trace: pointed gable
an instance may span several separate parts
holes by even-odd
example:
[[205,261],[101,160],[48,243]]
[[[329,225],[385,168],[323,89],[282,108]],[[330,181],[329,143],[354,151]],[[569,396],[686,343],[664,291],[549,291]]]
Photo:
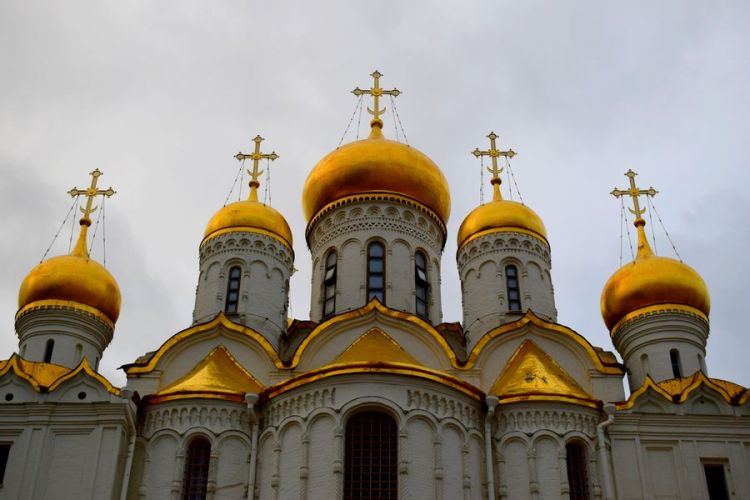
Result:
[[189,372],[185,375],[161,390],[155,395],[158,400],[186,397],[215,397],[241,401],[246,393],[260,393],[263,389],[262,384],[238,363],[224,346],[220,345],[214,349]]
[[561,399],[571,402],[583,403],[591,407],[595,402],[565,370],[531,340],[526,340],[516,351],[506,365],[503,371],[498,377],[488,393],[498,396],[501,402],[512,402],[528,400]]
[[400,344],[391,337],[379,329],[371,329],[363,334],[358,338],[333,360],[331,364],[342,364],[371,361],[402,363],[414,365],[422,365],[418,361],[402,348]]

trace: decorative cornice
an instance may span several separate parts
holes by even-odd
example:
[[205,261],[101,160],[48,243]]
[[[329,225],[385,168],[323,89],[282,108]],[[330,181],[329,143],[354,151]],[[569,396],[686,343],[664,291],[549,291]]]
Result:
[[73,311],[87,316],[100,322],[111,331],[114,330],[114,323],[102,312],[95,308],[78,302],[66,300],[46,299],[32,302],[17,311],[15,318],[16,322],[26,315],[34,311],[45,310]]
[[707,325],[709,321],[707,316],[703,312],[696,308],[689,306],[678,304],[659,304],[643,307],[629,313],[619,320],[613,327],[610,334],[613,338],[621,329],[629,325],[644,318],[657,316],[665,314],[680,314],[689,316],[700,320]]

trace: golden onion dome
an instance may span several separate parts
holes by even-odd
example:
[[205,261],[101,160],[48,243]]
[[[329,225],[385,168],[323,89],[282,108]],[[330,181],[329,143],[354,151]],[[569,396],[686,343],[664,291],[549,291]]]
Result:
[[393,193],[413,199],[433,211],[446,224],[450,214],[450,192],[447,180],[437,165],[428,157],[417,149],[399,142],[385,139],[382,133],[382,121],[373,119],[371,132],[368,138],[344,145],[330,153],[317,163],[310,173],[303,188],[303,210],[308,222],[325,206],[335,201],[349,196],[367,193]]
[[645,222],[638,218],[635,223],[638,230],[638,253],[634,261],[623,266],[614,273],[604,286],[600,302],[602,316],[606,325],[611,331],[616,324],[628,314],[649,306],[668,305],[685,306],[696,309],[708,317],[710,310],[710,297],[706,284],[700,275],[688,265],[674,259],[654,255],[649,247],[644,228]]
[[496,198],[492,201],[479,206],[470,212],[462,223],[458,231],[457,242],[459,248],[475,237],[494,232],[519,230],[530,233],[546,241],[547,237],[546,229],[542,220],[532,209],[521,203]]
[[258,232],[272,237],[286,244],[289,248],[293,248],[292,232],[285,218],[275,209],[256,200],[250,200],[234,202],[223,207],[212,216],[206,227],[204,234],[204,241],[210,237],[230,231],[241,231]]
[[81,230],[77,244],[72,253],[68,255],[54,257],[40,263],[25,277],[20,287],[18,299],[19,311],[32,304],[42,301],[69,301],[93,308],[106,316],[113,324],[118,320],[121,304],[121,296],[118,284],[105,267],[90,258],[86,245],[86,235],[90,220],[83,218],[81,222]]

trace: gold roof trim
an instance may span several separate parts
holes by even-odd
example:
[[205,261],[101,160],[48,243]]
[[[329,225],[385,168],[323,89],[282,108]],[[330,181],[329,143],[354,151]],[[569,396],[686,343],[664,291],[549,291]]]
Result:
[[611,330],[611,336],[615,335],[619,329],[636,320],[647,316],[668,313],[684,313],[700,319],[708,323],[708,317],[700,310],[691,306],[671,303],[665,303],[663,304],[657,304],[640,308],[627,314],[614,325]]
[[83,372],[100,383],[109,393],[120,396],[120,390],[114,386],[104,377],[92,369],[86,357],[73,369],[50,363],[36,362],[25,360],[15,353],[7,360],[0,361],[0,378],[12,370],[18,376],[28,382],[36,392],[52,392],[65,382]]
[[270,399],[291,390],[322,379],[340,375],[363,373],[381,373],[410,376],[430,380],[453,388],[475,399],[480,400],[484,397],[483,392],[471,384],[440,371],[431,369],[425,367],[391,362],[370,361],[366,362],[357,362],[346,364],[332,364],[299,375],[268,388],[263,394],[264,399]]
[[199,245],[201,247],[211,240],[221,235],[234,232],[251,232],[265,235],[277,241],[282,244],[294,254],[292,246],[289,242],[277,234],[261,228],[252,226],[235,226],[221,229],[212,232],[203,238],[203,239]]
[[222,344],[215,348],[205,357],[189,372],[155,394],[150,400],[161,397],[170,396],[187,396],[211,394],[217,397],[228,396],[232,399],[243,400],[245,393],[262,393],[263,385],[235,359]]
[[474,234],[464,239],[458,247],[457,253],[465,246],[477,238],[491,234],[501,232],[516,232],[534,237],[540,240],[546,244],[549,250],[549,242],[546,237],[538,232],[515,226],[502,226],[504,227],[499,227],[487,229]]
[[102,322],[110,329],[114,329],[114,323],[102,312],[95,308],[79,302],[68,300],[46,299],[32,302],[19,309],[16,314],[15,319],[17,321],[23,316],[33,311],[44,309],[72,310],[86,314]]
[[703,386],[707,387],[718,393],[727,403],[734,405],[743,405],[750,397],[750,390],[732,382],[707,377],[701,370],[690,376],[666,380],[656,384],[651,377],[647,376],[642,386],[632,393],[627,401],[617,404],[617,410],[627,410],[632,408],[640,397],[650,389],[670,402],[680,404],[685,402],[693,391]]
[[598,402],[594,399],[554,360],[531,340],[526,340],[516,350],[491,388],[488,394],[497,395],[500,403],[507,403],[520,401],[541,400],[564,401],[594,407],[598,407]]
[[608,361],[601,359],[608,356],[604,353],[600,353],[582,336],[573,330],[565,326],[555,323],[548,322],[535,315],[532,310],[527,310],[523,317],[513,322],[507,323],[485,333],[472,350],[463,369],[468,369],[473,367],[482,351],[490,341],[499,336],[515,331],[529,323],[543,329],[559,333],[568,337],[581,346],[587,353],[600,373],[623,375],[625,372],[624,367],[615,361]]
[[373,361],[380,361],[401,363],[413,365],[423,365],[402,348],[398,342],[381,330],[376,327],[364,333],[359,337],[335,358],[330,364],[346,364],[358,362]]
[[122,367],[128,375],[149,373],[154,370],[164,354],[181,341],[194,335],[200,334],[220,326],[222,326],[231,331],[245,336],[257,342],[269,356],[276,367],[280,369],[285,367],[277,352],[267,339],[257,332],[250,328],[231,322],[221,311],[218,315],[208,322],[193,326],[175,334],[162,344],[157,351],[154,352],[145,364],[127,364]]
[[399,193],[388,191],[378,191],[359,194],[344,196],[324,206],[311,218],[306,227],[305,236],[308,240],[312,226],[329,212],[341,206],[361,201],[395,201],[403,203],[421,212],[426,215],[438,225],[442,232],[443,238],[443,245],[445,245],[447,234],[447,229],[445,224],[435,211],[431,209],[414,198],[409,197]]
[[298,346],[289,367],[294,368],[299,364],[301,357],[306,349],[312,341],[321,335],[328,329],[336,324],[365,316],[375,311],[390,317],[404,320],[422,328],[427,333],[439,344],[449,359],[451,364],[455,368],[460,368],[455,354],[446,341],[433,326],[417,316],[406,312],[394,310],[383,305],[375,299],[373,299],[363,307],[334,316],[316,326]]

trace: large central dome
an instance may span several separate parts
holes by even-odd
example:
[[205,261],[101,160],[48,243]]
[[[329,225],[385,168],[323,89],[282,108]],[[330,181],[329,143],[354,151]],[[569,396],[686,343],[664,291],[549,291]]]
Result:
[[313,168],[306,181],[303,191],[303,207],[305,216],[309,222],[326,205],[345,197],[366,193],[392,193],[411,198],[435,212],[443,223],[447,223],[450,213],[450,194],[447,180],[437,165],[423,153],[414,148],[396,141],[385,139],[379,125],[374,123],[369,137],[343,146],[328,154]]

